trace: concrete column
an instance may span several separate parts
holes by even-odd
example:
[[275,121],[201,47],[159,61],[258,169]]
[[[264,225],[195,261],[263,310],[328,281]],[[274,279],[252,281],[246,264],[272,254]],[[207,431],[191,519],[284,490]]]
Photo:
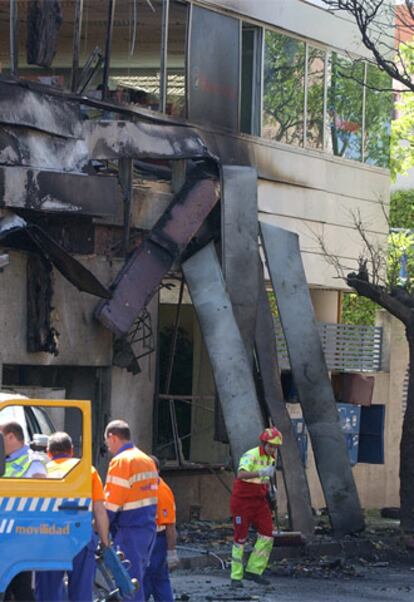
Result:
[[[133,441],[146,453],[152,453],[153,415],[153,408],[156,378],[156,351],[138,360],[142,372],[135,375],[122,368],[112,367],[111,386],[110,420],[119,418],[127,421],[131,428]],[[157,335],[157,326],[158,298],[154,298],[147,308],[152,317],[152,324],[155,340]]]

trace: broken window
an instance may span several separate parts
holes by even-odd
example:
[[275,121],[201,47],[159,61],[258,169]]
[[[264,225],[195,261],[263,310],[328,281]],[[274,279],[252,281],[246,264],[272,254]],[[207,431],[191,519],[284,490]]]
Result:
[[280,142],[298,145],[303,145],[304,119],[305,71],[305,43],[301,41],[276,32],[267,30],[265,35],[264,75],[263,88],[263,114],[262,135],[266,138]]
[[[16,16],[16,26],[14,31],[16,47],[16,64],[18,77],[61,88],[69,88],[72,63],[73,28],[74,18],[74,2],[66,2],[63,6],[54,0],[48,3],[30,2],[15,2],[13,6]],[[10,12],[9,8],[3,1],[0,26],[3,33],[2,38],[2,46],[6,43],[10,53],[6,61],[2,63],[3,67],[12,63],[11,56],[13,45],[10,40],[10,34],[8,21]],[[8,1],[7,5],[12,5]]]
[[100,2],[99,0],[84,0],[81,24],[81,30],[79,54],[79,71],[77,76],[78,82],[78,92],[85,91],[90,96],[100,99],[102,96],[102,81],[103,73],[102,68],[106,37],[108,13],[108,8],[107,3]]
[[187,41],[188,9],[188,5],[174,0],[170,3],[169,16],[168,39],[167,66],[167,94],[166,113],[184,117],[186,116],[186,101],[185,80]]
[[[174,323],[177,305],[163,304],[160,306],[159,355],[159,394],[156,414],[157,418],[156,430],[157,434],[155,446],[157,454],[161,457],[178,460],[177,456],[182,452],[183,457],[188,460],[190,456],[191,432],[191,404],[193,369],[192,310],[191,306],[182,307],[181,314],[181,320],[182,326],[178,326],[175,350],[173,349],[174,331]],[[172,369],[170,384],[168,381],[171,368]],[[182,448],[177,455],[177,445]]]
[[262,28],[256,27],[250,24],[243,23],[242,28],[242,49],[241,72],[241,103],[240,130],[245,133],[258,135],[260,128],[260,88],[261,64]]
[[109,78],[110,97],[117,102],[134,104],[158,111],[160,99],[160,81],[162,25],[162,18],[163,4],[162,0],[125,0],[116,4],[114,20]]

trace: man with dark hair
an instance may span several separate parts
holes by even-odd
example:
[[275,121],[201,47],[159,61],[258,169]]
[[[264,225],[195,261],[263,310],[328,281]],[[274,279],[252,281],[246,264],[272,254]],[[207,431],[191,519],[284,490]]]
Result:
[[[14,421],[11,421],[0,424],[0,431],[3,435],[6,458],[6,463],[5,472],[3,476],[7,478],[44,478],[47,476],[45,466],[33,453],[25,442],[23,429],[19,423]],[[5,601],[14,600],[24,602],[29,602],[34,601],[34,598],[31,586],[31,572],[24,571],[15,576],[10,583],[5,594]]]
[[[95,573],[95,551],[97,544],[97,539],[94,534],[90,542],[73,558],[73,570],[68,572],[68,586],[67,597],[64,592],[64,571],[53,571],[37,572],[36,577],[36,602],[59,602],[66,600],[73,602],[92,602],[93,596],[93,585]],[[46,466],[49,478],[64,478],[69,471],[80,461],[73,457],[73,445],[71,437],[66,432],[56,432],[49,437],[48,452],[50,459]],[[102,482],[95,468],[91,467],[93,513],[95,521],[95,526],[103,545],[109,546],[109,520],[104,504],[104,494]]]
[[131,577],[137,577],[140,587],[132,600],[143,602],[145,598],[143,583],[144,574],[149,561],[156,534],[155,522],[157,507],[158,474],[153,460],[132,444],[129,424],[122,420],[114,420],[108,424],[105,430],[105,441],[112,458],[109,464],[105,487],[106,507],[110,518],[111,530],[115,546],[119,546],[131,563],[130,570]]

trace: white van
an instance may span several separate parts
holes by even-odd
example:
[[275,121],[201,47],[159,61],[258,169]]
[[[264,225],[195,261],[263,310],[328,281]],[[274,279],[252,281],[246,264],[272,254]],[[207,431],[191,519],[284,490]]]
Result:
[[[33,439],[34,434],[41,434],[49,436],[56,430],[50,418],[43,407],[33,406],[7,406],[0,411],[0,423],[11,421],[16,421],[22,426],[25,438],[25,443],[29,444]],[[28,397],[11,391],[5,392],[0,391],[0,402],[15,399],[29,399]]]

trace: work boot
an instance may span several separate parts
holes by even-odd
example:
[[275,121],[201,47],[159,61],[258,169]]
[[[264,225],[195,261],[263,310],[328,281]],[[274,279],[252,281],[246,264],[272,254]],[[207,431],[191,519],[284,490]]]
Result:
[[243,588],[243,582],[241,580],[237,579],[231,579],[231,587],[234,588]]
[[253,581],[261,585],[265,586],[270,585],[270,582],[261,575],[253,573],[246,571],[244,577],[248,580]]

